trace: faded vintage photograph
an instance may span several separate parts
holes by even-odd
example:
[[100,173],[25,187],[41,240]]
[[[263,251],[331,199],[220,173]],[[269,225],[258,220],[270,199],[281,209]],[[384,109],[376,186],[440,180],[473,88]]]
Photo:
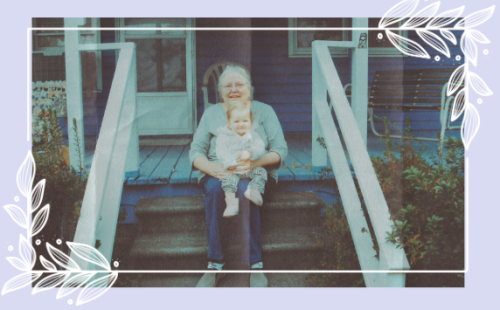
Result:
[[33,185],[42,198],[36,202],[41,208],[50,203],[50,212],[39,234],[54,247],[37,247],[36,271],[62,265],[53,257],[69,257],[83,269],[116,271],[107,283],[117,287],[464,287],[465,252],[464,215],[464,143],[460,131],[465,114],[464,57],[460,44],[464,31],[453,27],[464,19],[458,13],[439,18],[326,18],[32,18],[31,68],[32,94],[32,155],[37,168]]

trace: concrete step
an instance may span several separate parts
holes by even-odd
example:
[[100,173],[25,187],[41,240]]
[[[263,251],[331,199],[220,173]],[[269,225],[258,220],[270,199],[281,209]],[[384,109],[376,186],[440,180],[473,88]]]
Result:
[[[139,199],[135,212],[141,223],[141,232],[147,234],[165,232],[184,232],[190,234],[197,231],[206,231],[205,210],[203,196],[175,196],[171,197],[151,197]],[[317,227],[321,225],[320,216],[321,208],[324,208],[324,201],[311,192],[287,192],[285,193],[276,193],[269,201],[265,201],[261,209],[261,227],[262,231],[277,227]]]
[[[140,234],[136,239],[131,251],[129,259],[134,270],[204,270],[206,266],[206,256],[208,251],[207,234],[204,232],[159,234]],[[322,232],[322,228],[301,227],[293,229],[279,227],[262,233],[263,245],[263,259],[265,263],[265,269],[278,270],[305,270],[309,268],[311,261],[319,258],[318,253],[322,251],[322,247],[315,241]],[[227,242],[226,259],[227,267],[232,270],[237,265],[238,259],[243,253],[241,238],[238,234],[231,234]]]
[[[148,274],[120,274],[120,277],[127,277],[129,281],[125,284],[137,287],[195,287],[203,273],[150,273]],[[269,287],[306,287],[310,285],[306,279],[309,274],[306,273],[265,273],[268,280]],[[238,274],[227,274],[227,275],[218,282],[218,287],[248,287],[250,274],[246,273]]]

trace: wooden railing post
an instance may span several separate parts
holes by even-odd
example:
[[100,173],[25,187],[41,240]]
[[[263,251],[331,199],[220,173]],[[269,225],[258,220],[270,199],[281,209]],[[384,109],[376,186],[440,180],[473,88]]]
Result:
[[[351,77],[352,81],[352,110],[365,145],[366,147],[367,141],[368,94],[368,30],[353,30],[352,33],[353,42],[357,43],[357,47],[352,49],[353,53],[352,54]],[[353,18],[353,28],[368,28],[368,18]]]
[[125,168],[125,178],[135,178],[139,176],[139,140],[138,129],[136,97],[137,91],[137,78],[136,57],[136,53],[134,49],[133,54],[133,59],[132,59],[130,75],[127,86],[127,91],[125,97],[126,101],[131,101],[130,103],[126,102],[125,105],[130,105],[135,107],[134,114],[134,118],[131,124],[131,131],[130,140],[128,144],[128,148],[127,152]]
[[[82,85],[81,59],[79,48],[79,30],[65,30],[65,52],[66,74],[67,113],[68,123],[68,133],[70,156],[70,165],[77,171],[85,167],[84,157],[85,151],[84,131],[83,120]],[[75,28],[84,24],[84,18],[64,18],[64,24],[65,28]],[[76,136],[74,128],[73,119],[76,119],[76,123],[78,131],[79,147],[76,141]]]
[[[326,87],[323,81],[319,67],[319,62],[316,54],[313,52],[312,59],[312,161],[313,171],[316,171],[323,167],[327,166],[327,150],[316,141],[320,137],[324,137],[322,129],[320,123],[318,119],[318,113],[315,106],[314,102],[324,100],[326,100]],[[315,45],[316,42],[313,42],[313,50]]]

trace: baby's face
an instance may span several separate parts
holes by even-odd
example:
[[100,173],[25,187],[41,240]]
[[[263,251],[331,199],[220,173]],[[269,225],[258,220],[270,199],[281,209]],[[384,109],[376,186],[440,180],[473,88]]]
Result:
[[250,113],[248,110],[242,111],[238,110],[234,110],[231,114],[231,118],[228,121],[228,126],[231,131],[235,132],[241,136],[242,136],[248,132],[249,132],[251,124]]

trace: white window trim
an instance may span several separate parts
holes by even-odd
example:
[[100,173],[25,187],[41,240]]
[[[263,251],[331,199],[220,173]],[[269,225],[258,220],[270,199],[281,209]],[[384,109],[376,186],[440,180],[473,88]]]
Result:
[[[290,58],[308,58],[312,57],[312,47],[303,47],[301,48],[297,47],[297,30],[288,30],[288,53]],[[393,47],[382,47],[378,48],[369,48],[369,57],[408,57],[401,53],[397,48]],[[348,49],[330,49],[332,57],[348,57]],[[297,28],[297,18],[288,18],[288,28]],[[407,30],[400,30],[398,34],[406,38],[408,37]],[[346,40],[348,35],[346,30],[345,32],[344,30],[343,35],[344,40]],[[345,18],[343,24],[346,25]]]
[[[36,54],[40,53],[46,56],[61,56],[65,50],[65,46],[51,47],[40,47],[36,46],[37,39],[36,41],[35,36],[45,35],[60,36],[61,33],[50,33],[37,34],[34,29],[33,34],[33,48],[32,53]],[[102,86],[102,51],[95,51],[96,55],[97,71],[97,92],[101,92],[103,87]],[[81,30],[79,34],[93,34],[95,37],[95,41],[97,44],[101,43],[101,32],[98,30]],[[91,18],[91,28],[100,28],[100,18]],[[38,26],[35,23],[34,27]]]

